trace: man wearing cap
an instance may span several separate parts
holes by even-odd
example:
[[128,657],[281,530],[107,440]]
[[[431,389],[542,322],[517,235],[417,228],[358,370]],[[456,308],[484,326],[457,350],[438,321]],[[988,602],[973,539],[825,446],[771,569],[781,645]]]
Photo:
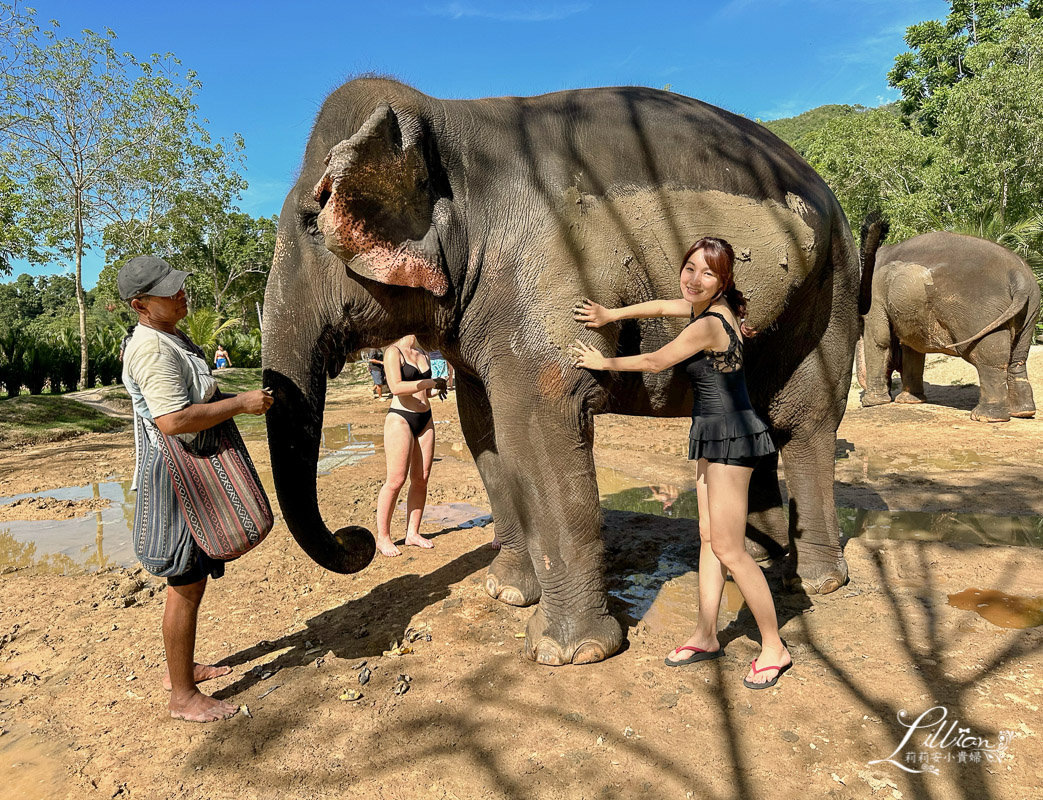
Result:
[[135,550],[145,569],[168,580],[162,629],[168,669],[164,684],[170,691],[169,711],[172,717],[197,722],[209,722],[234,716],[238,707],[199,692],[196,683],[230,673],[230,668],[195,663],[194,654],[198,613],[208,577],[222,577],[225,564],[206,555],[193,541],[175,496],[173,484],[158,444],[157,435],[177,436],[190,444],[198,433],[242,413],[264,414],[274,401],[266,391],[258,390],[214,399],[218,391],[203,351],[175,326],[188,314],[184,283],[189,273],[172,268],[165,260],[150,256],[137,256],[126,263],[119,272],[117,281],[120,295],[139,316],[124,342],[122,378],[133,402],[137,456],[133,489],[137,490],[135,517]]

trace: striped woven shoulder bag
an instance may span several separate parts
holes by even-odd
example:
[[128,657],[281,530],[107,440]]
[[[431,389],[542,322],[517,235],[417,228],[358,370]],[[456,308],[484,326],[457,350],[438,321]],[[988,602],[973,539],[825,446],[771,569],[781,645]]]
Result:
[[198,434],[191,447],[175,436],[164,435],[157,429],[159,445],[174,485],[175,493],[191,534],[201,549],[215,559],[231,560],[250,550],[262,541],[274,526],[274,516],[268,499],[235,423],[230,419]]

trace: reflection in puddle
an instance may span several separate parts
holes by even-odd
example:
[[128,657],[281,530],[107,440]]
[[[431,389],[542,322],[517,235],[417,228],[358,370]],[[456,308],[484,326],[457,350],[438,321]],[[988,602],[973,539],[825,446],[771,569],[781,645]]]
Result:
[[[640,619],[653,631],[675,633],[692,627],[696,624],[698,608],[698,575],[693,565],[680,561],[674,552],[663,550],[654,573],[631,573],[623,576],[624,588],[609,592],[629,605],[629,613]],[[744,600],[736,585],[730,580],[725,583],[721,610],[729,614],[736,614],[744,607]]]
[[957,470],[978,470],[1005,463],[1000,460],[968,450],[960,449],[949,450],[943,456],[937,453],[925,454],[878,454],[843,439],[838,439],[836,450],[836,480],[855,483],[862,482],[890,474],[930,470],[952,471]]
[[948,512],[939,513],[866,510],[840,508],[838,514],[843,539],[861,537],[870,540],[928,541],[990,545],[1009,545],[1043,547],[1043,518],[1035,516],[1010,516]]
[[959,609],[973,611],[991,623],[1000,627],[1020,629],[1043,626],[1043,598],[1011,595],[993,590],[984,590],[969,588],[957,594],[948,595],[948,605]]
[[[439,525],[446,529],[484,527],[492,522],[492,515],[486,510],[465,502],[450,502],[452,503],[426,505],[422,518],[422,524]],[[398,504],[397,510],[404,511],[407,503],[402,502]]]
[[[62,500],[108,499],[110,503],[106,508],[69,520],[45,520],[0,522],[0,572],[20,570],[51,574],[70,574],[119,566],[136,566],[130,531],[133,525],[135,494],[130,491],[130,481],[105,481],[88,485],[0,498],[0,506],[26,498],[44,497]],[[352,466],[384,449],[381,435],[354,435],[351,423],[324,428],[316,474],[325,475],[341,467]],[[489,523],[491,518],[486,511],[466,504],[450,503],[446,515],[459,522],[446,523],[446,527],[480,527]],[[244,440],[254,446],[265,441],[266,431],[264,417],[244,416],[235,420]],[[461,443],[445,442],[436,444],[435,456],[442,458],[470,459],[470,454]],[[273,502],[276,519],[280,519],[278,508],[274,503],[274,483],[270,469],[259,468],[258,473],[263,485]],[[432,506],[428,510],[443,508]]]

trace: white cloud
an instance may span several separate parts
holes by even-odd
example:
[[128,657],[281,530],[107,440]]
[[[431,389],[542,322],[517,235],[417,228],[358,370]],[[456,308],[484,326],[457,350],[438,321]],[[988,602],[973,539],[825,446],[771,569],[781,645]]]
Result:
[[490,4],[491,7],[481,7],[463,2],[450,2],[437,5],[429,5],[425,9],[429,14],[457,19],[468,17],[485,18],[499,21],[522,22],[540,22],[560,20],[583,12],[592,7],[590,3],[574,3],[531,5],[527,8],[519,8],[509,4]]

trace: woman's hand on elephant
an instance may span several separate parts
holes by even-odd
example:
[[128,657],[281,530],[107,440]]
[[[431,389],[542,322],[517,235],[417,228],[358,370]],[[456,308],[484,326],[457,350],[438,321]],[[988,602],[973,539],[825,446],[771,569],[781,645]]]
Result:
[[574,365],[578,367],[593,370],[605,370],[605,356],[599,351],[578,340],[575,343],[571,348],[571,354],[573,358]]
[[242,413],[247,413],[255,415],[262,415],[266,413],[275,401],[269,390],[264,389],[260,389],[238,394],[237,397],[242,405]]
[[583,323],[587,328],[598,328],[612,321],[607,309],[599,304],[589,299],[585,299],[573,308],[574,319],[579,322]]

